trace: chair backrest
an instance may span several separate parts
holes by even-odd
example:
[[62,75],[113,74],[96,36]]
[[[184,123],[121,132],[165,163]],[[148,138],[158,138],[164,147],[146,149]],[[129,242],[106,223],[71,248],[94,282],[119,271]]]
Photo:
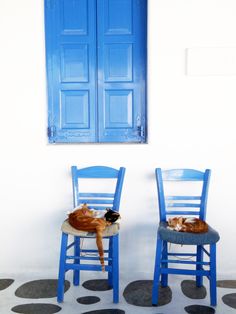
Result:
[[[191,169],[178,169],[162,170],[161,168],[157,168],[155,171],[156,176],[160,216],[160,221],[166,221],[168,216],[187,216],[192,215],[201,219],[205,221],[206,215],[206,209],[207,203],[208,189],[211,170],[207,169],[203,172],[197,170]],[[184,196],[182,189],[180,193],[176,193],[167,195],[165,185],[168,181],[183,182],[187,181],[188,182],[199,182],[200,184],[198,193],[191,194],[191,192],[188,188],[183,190],[187,190],[187,196],[185,192]]]
[[[75,166],[72,166],[71,169],[72,174],[73,194],[74,208],[81,204],[86,203],[91,207],[95,209],[101,209],[110,208],[114,210],[119,211],[120,200],[124,177],[125,172],[125,168],[122,167],[118,170],[110,167],[102,166],[95,166],[79,169]],[[95,181],[99,181],[98,186],[104,187],[104,183],[103,185],[101,181],[102,179],[109,191],[109,193],[103,191],[93,191],[96,190],[91,183],[91,180]],[[86,191],[81,191],[82,179],[90,179],[86,187]],[[106,183],[104,179],[109,179]],[[111,181],[115,181],[112,185]]]

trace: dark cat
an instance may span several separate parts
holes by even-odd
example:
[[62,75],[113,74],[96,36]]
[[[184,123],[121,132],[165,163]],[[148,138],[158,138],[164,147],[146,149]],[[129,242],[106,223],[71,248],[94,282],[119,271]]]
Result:
[[111,223],[113,223],[117,221],[120,217],[120,214],[116,211],[113,210],[109,208],[106,209],[107,211],[104,216],[106,220],[107,221]]

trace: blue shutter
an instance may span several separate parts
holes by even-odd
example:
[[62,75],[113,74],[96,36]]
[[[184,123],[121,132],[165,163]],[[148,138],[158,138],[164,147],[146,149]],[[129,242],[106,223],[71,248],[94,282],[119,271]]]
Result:
[[96,76],[96,0],[45,0],[45,15],[46,43],[47,65],[48,91],[49,119],[49,124],[48,133],[50,142],[96,142]]
[[97,26],[98,42],[98,95],[99,139],[100,142],[146,142],[146,49],[147,45],[146,41],[147,27],[147,0],[97,0],[98,18],[99,22]]
[[48,92],[49,120],[48,136],[51,143],[102,142],[146,142],[146,50],[147,12],[147,0],[45,0],[45,17],[46,45]]

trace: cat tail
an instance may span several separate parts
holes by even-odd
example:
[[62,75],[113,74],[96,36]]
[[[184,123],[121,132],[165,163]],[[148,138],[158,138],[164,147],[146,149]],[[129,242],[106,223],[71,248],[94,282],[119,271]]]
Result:
[[104,254],[103,244],[102,240],[103,236],[103,230],[101,230],[100,228],[96,230],[96,242],[99,254],[101,266],[102,266],[102,271],[105,272]]

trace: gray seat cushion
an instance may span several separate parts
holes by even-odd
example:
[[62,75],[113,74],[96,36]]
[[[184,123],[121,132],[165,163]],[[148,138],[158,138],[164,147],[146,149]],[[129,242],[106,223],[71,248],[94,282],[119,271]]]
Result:
[[167,226],[167,222],[160,222],[159,226],[158,231],[159,234],[161,239],[168,242],[177,244],[194,245],[199,245],[212,244],[217,242],[220,238],[218,232],[209,226],[208,231],[209,232],[203,233],[197,233],[179,232],[172,230],[168,229]]

